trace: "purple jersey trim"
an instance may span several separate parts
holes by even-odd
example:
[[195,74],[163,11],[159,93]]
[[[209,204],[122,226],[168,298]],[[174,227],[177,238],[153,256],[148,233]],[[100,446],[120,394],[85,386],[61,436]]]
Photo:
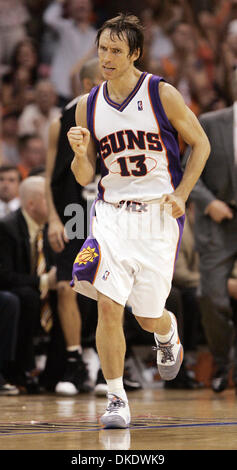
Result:
[[179,230],[179,238],[176,251],[175,261],[174,265],[174,269],[175,271],[175,267],[179,252],[181,242],[183,233],[184,226],[185,220],[185,214],[177,219],[176,219],[178,224]]
[[160,135],[163,143],[165,147],[168,161],[168,166],[170,174],[173,187],[176,188],[180,182],[183,174],[181,166],[180,157],[180,152],[178,140],[178,134],[176,130],[172,125],[168,119],[161,102],[159,94],[159,90],[158,86],[161,81],[166,81],[161,77],[152,75],[149,80],[149,94],[152,106],[158,125],[160,131]]
[[139,78],[139,79],[133,90],[121,104],[115,102],[110,98],[108,93],[107,82],[104,83],[103,88],[103,94],[104,98],[109,105],[121,112],[124,110],[136,94],[141,86],[147,74],[147,72],[143,72]]
[[87,102],[87,125],[90,132],[95,142],[96,146],[97,153],[100,155],[100,168],[101,178],[98,184],[98,198],[103,200],[104,198],[104,189],[101,183],[102,178],[108,174],[108,170],[105,166],[102,158],[100,154],[100,149],[99,142],[95,134],[94,123],[94,117],[97,99],[100,87],[100,85],[94,87],[89,94]]
[[89,234],[88,238],[94,238],[93,233],[93,220],[96,214],[95,209],[96,202],[98,201],[98,198],[94,200],[90,211],[90,219]]
[[95,140],[97,140],[94,131],[94,113],[95,109],[96,101],[98,94],[100,86],[99,85],[97,86],[92,88],[91,92],[89,94],[87,101],[87,125],[90,132]]

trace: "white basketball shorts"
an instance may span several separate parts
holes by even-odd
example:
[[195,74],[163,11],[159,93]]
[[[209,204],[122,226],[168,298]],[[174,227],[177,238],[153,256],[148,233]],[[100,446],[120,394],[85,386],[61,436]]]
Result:
[[131,307],[133,314],[137,316],[155,318],[161,316],[171,288],[175,262],[177,256],[183,228],[184,216],[179,219],[175,219],[166,211],[160,211],[160,204],[151,204],[131,202],[122,202],[117,205],[109,204],[99,199],[95,204],[95,212],[92,218],[92,228],[91,235],[87,238],[74,262],[72,275],[73,279],[71,285],[75,291],[96,300],[98,291],[123,306],[127,305]]

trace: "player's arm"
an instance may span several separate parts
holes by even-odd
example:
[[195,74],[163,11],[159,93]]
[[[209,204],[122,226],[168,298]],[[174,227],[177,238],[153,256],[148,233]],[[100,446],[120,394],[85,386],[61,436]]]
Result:
[[69,142],[74,152],[74,158],[72,162],[71,167],[73,173],[77,181],[81,186],[85,186],[93,181],[95,176],[96,168],[96,162],[97,154],[95,145],[93,141],[90,137],[90,133],[87,127],[87,101],[88,95],[84,95],[78,103],[76,110],[76,127],[71,127],[67,135],[68,135]]
[[191,146],[191,152],[184,171],[183,177],[180,183],[173,193],[165,196],[165,202],[171,202],[173,209],[173,216],[177,218],[181,216],[185,211],[185,204],[192,190],[199,178],[202,172],[210,153],[210,146],[208,138],[198,120],[194,114],[186,105],[179,91],[167,83],[161,82],[160,85],[159,91],[163,107],[169,120],[173,126],[181,136],[186,143]]
[[64,229],[64,225],[63,225],[55,207],[53,197],[51,185],[52,177],[55,165],[57,151],[58,141],[61,126],[60,123],[60,119],[55,119],[51,124],[49,130],[49,137],[47,153],[46,160],[46,198],[48,209],[48,236],[49,242],[51,246],[54,251],[59,252],[64,249],[64,242],[68,242]]

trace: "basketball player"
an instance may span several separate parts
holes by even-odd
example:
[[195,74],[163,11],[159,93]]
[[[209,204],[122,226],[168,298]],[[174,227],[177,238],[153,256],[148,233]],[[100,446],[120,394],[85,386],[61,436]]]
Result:
[[[130,410],[122,379],[124,367],[125,343],[122,322],[125,303],[130,305],[133,313],[142,328],[154,334],[157,352],[158,369],[162,380],[172,380],[177,375],[183,358],[183,349],[178,336],[177,326],[174,314],[164,309],[166,299],[170,290],[174,266],[183,226],[186,201],[204,167],[210,151],[209,142],[198,121],[190,110],[177,90],[161,78],[139,70],[135,65],[143,51],[143,31],[138,19],[134,16],[122,14],[105,22],[98,32],[97,39],[99,62],[105,81],[81,99],[76,111],[77,126],[69,129],[68,138],[75,155],[71,167],[76,179],[83,186],[93,180],[95,171],[96,149],[101,153],[101,179],[98,186],[98,196],[94,206],[91,235],[84,244],[74,262],[72,287],[77,291],[98,300],[98,321],[96,335],[96,342],[104,376],[108,385],[108,406],[101,419],[105,427],[128,428],[130,421]],[[193,148],[184,173],[182,175],[177,133]],[[168,220],[169,229],[152,232],[149,239],[148,226],[159,219],[164,223]],[[130,234],[137,221],[142,228],[136,236]]]

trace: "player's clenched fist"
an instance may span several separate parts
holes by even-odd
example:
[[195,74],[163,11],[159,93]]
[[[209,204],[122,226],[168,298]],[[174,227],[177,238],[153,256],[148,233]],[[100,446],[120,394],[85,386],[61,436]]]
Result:
[[87,148],[89,143],[90,137],[90,133],[88,129],[78,126],[76,127],[71,127],[67,134],[70,145],[76,155],[81,156],[85,156],[87,152]]
[[185,212],[185,202],[183,198],[175,194],[175,190],[173,193],[163,195],[160,202],[161,206],[166,207],[164,206],[170,206],[171,210],[171,213],[174,218],[178,218],[182,216]]

